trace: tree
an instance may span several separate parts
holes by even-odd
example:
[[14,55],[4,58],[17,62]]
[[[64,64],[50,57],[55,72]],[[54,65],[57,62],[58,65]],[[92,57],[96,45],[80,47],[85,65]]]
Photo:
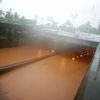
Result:
[[7,22],[12,22],[13,16],[12,9],[9,9],[9,11],[6,11],[5,16],[5,18],[9,21]]
[[71,20],[68,20],[65,22],[65,26],[68,27],[72,27],[74,25],[69,21]]
[[20,19],[20,23],[25,24],[26,24],[25,16],[22,16]]
[[93,27],[92,26],[89,21],[87,23],[83,24],[79,27],[79,31],[89,33],[97,33],[97,29]]
[[46,27],[54,29],[57,29],[58,25],[58,22],[56,21],[54,21],[53,17],[49,16],[48,18],[47,16],[47,22]]
[[19,16],[17,12],[15,12],[13,17],[14,17],[15,20],[19,19]]
[[60,29],[68,32],[74,32],[75,30],[72,23],[71,24],[70,20],[67,20],[65,23],[60,26]]
[[79,31],[85,32],[89,32],[89,31],[91,27],[91,25],[89,21],[87,23],[83,24],[80,26],[79,27]]

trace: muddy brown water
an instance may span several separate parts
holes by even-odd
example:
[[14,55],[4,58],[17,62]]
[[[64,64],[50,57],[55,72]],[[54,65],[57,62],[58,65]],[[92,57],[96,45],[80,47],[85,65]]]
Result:
[[51,57],[48,58],[25,66],[9,72],[0,76],[0,96],[1,100],[73,100],[73,99],[76,94],[82,80],[87,70],[91,60],[91,57],[81,58],[73,60],[72,59],[72,58],[66,55],[62,54],[63,55],[58,55]]
[[44,56],[51,54],[51,50],[47,48],[46,50],[45,48],[43,49],[42,47],[38,47],[37,45],[37,47],[33,45],[27,45],[19,47],[6,48],[0,49],[0,66],[8,65],[11,64],[19,62],[30,59],[33,58],[31,59]]

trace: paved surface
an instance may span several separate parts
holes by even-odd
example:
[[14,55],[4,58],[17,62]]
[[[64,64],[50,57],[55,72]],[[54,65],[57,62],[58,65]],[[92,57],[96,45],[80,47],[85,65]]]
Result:
[[75,59],[72,60],[72,58],[66,54],[61,54],[63,55],[57,55],[40,61],[35,63],[33,63],[17,69],[4,74],[0,76],[0,96],[1,100],[73,100],[74,96],[75,96],[80,84],[82,79],[83,79],[84,75],[85,74],[89,64],[90,64],[90,57],[85,57],[77,60]]

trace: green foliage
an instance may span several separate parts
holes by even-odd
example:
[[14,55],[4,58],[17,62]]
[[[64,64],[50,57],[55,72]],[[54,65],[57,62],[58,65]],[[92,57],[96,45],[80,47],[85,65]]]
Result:
[[54,17],[49,16],[48,18],[47,16],[47,25],[46,23],[45,27],[53,29],[57,29],[58,25],[58,21],[57,23],[53,18]]
[[[33,20],[27,19],[26,20],[25,16],[20,16],[17,12],[13,13],[12,14],[12,9],[8,9],[10,10],[5,12],[2,10],[0,10],[0,22],[7,23],[22,25],[30,25],[38,27],[38,26],[40,27],[36,29],[45,28],[51,29],[58,30],[58,28],[61,30],[69,32],[74,32],[78,30],[78,31],[87,33],[91,33],[100,34],[100,21],[97,29],[93,27],[89,21],[81,25],[77,28],[75,28],[70,20],[67,20],[66,22],[59,26],[58,22],[55,21],[52,16],[47,17],[47,23],[45,24],[43,24],[43,18],[41,18],[41,25],[38,25],[38,21],[39,17],[38,15],[34,15],[34,19]],[[72,18],[75,19],[76,19],[78,15],[76,14],[77,15],[72,15]]]
[[80,32],[93,33],[97,34],[97,29],[93,27],[92,26],[89,21],[87,23],[80,25],[79,30]]
[[2,10],[0,10],[0,22],[7,23],[15,24],[26,25],[24,24],[29,25],[33,25],[34,24],[32,20],[28,19],[24,19],[26,18],[24,16],[20,17],[17,12],[13,13],[12,14],[12,9],[8,9],[10,10],[5,12]]
[[60,29],[64,31],[70,32],[74,32],[75,31],[75,27],[74,29],[72,22],[71,24],[70,20],[67,20],[65,23],[60,26]]

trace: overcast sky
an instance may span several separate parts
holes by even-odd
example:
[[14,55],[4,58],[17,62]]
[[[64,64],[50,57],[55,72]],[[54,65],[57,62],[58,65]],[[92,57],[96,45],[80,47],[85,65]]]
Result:
[[[64,22],[69,19],[75,24],[73,25],[79,25],[84,23],[89,20],[93,26],[97,26],[99,22],[100,18],[100,0],[2,0],[2,3],[0,3],[0,9],[1,9],[5,11],[9,10],[11,8],[13,12],[17,12],[21,15],[23,15],[27,18],[31,18],[32,19],[34,15],[38,15],[44,18],[48,17],[46,16],[50,16],[54,17],[54,19],[62,23],[63,22]],[[71,15],[73,14],[74,16],[77,12],[78,16],[75,21],[72,20]]]

